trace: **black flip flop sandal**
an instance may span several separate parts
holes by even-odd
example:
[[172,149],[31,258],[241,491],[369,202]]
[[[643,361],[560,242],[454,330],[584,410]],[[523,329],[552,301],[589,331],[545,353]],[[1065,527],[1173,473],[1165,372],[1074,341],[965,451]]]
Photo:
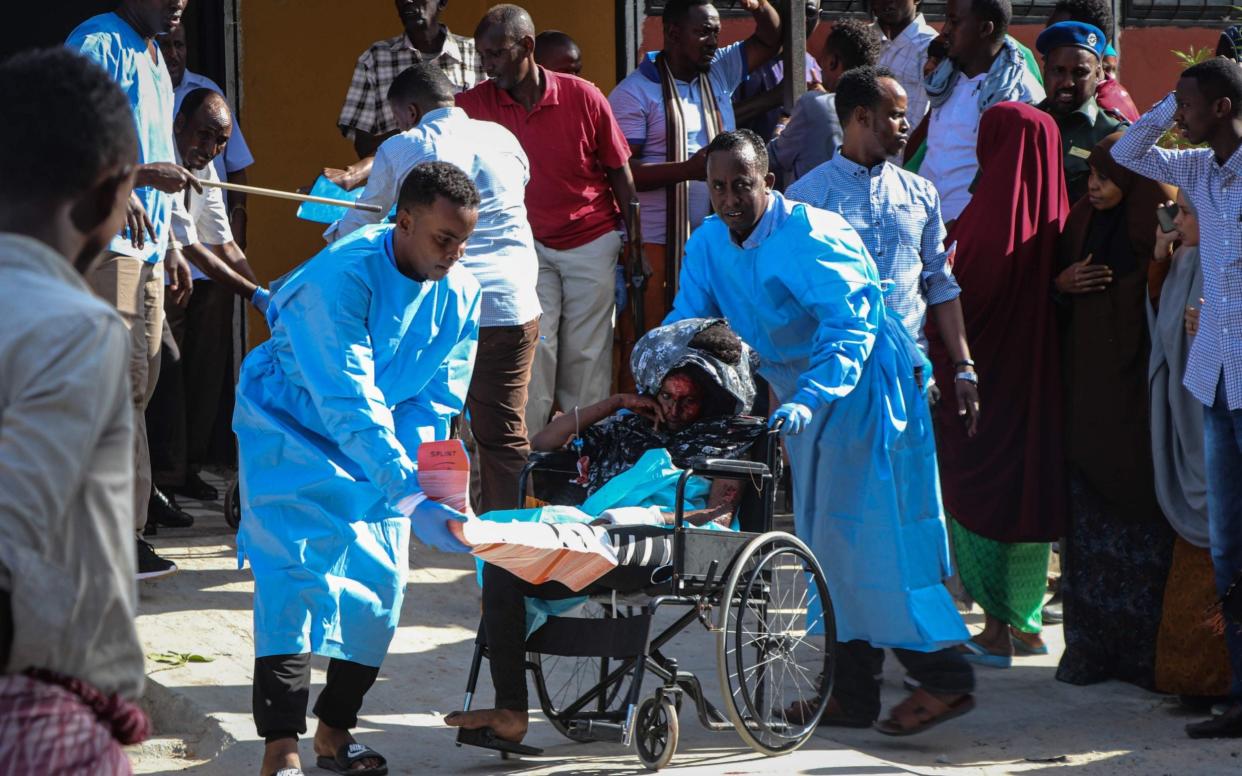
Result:
[[457,746],[468,745],[494,750],[505,754],[527,756],[538,756],[544,754],[542,749],[499,738],[490,727],[473,729],[459,728],[456,742]]
[[[340,747],[334,757],[319,755],[317,761],[317,767],[338,774],[349,774],[349,776],[387,776],[388,768],[384,757],[367,746],[356,742],[351,742]],[[376,759],[380,761],[380,765],[353,771],[352,766],[366,759]]]

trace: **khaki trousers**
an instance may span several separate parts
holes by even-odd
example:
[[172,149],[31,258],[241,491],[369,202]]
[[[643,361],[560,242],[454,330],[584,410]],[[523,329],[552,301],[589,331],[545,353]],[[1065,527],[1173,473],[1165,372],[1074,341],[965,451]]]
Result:
[[593,241],[573,249],[559,250],[535,243],[539,264],[537,290],[542,312],[526,415],[527,432],[533,436],[548,423],[554,406],[565,412],[600,401],[609,396],[611,384],[613,329],[615,308],[615,267],[622,245],[620,233],[610,232]]
[[152,264],[131,257],[108,252],[84,278],[97,295],[117,310],[130,333],[129,371],[134,419],[135,505],[135,528],[140,532],[146,524],[152,480],[145,416],[145,409],[150,399],[159,375],[161,339],[163,323],[164,274],[162,261]]

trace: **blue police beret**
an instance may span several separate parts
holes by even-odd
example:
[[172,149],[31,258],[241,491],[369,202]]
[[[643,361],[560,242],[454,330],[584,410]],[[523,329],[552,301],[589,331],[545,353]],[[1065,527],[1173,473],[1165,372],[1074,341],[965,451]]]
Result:
[[1098,28],[1090,24],[1074,21],[1064,21],[1047,27],[1036,39],[1036,48],[1045,57],[1054,49],[1069,46],[1074,46],[1088,50],[1101,59],[1108,44],[1105,34]]

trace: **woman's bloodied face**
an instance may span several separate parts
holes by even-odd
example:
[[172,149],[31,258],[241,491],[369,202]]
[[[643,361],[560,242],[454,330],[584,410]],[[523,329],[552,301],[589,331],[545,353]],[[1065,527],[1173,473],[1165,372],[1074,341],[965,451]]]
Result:
[[703,394],[701,386],[689,376],[683,373],[674,373],[664,378],[656,398],[662,410],[667,428],[673,431],[677,431],[699,419],[702,412]]

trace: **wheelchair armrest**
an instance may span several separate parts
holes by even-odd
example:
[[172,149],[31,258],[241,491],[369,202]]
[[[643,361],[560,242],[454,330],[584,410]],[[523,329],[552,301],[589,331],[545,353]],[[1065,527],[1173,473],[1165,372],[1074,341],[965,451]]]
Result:
[[561,471],[576,473],[579,457],[574,451],[561,449],[553,451],[532,451],[529,455],[524,468],[528,470]]
[[694,474],[741,477],[761,477],[768,474],[769,470],[765,463],[736,459],[728,459],[699,457],[691,460],[691,469]]

